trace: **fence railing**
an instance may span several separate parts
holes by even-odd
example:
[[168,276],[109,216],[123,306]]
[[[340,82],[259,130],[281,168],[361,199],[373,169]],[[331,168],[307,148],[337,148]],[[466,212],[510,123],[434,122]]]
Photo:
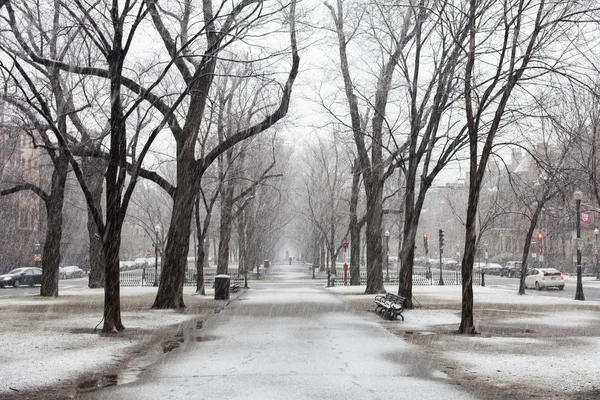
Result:
[[[423,286],[440,285],[440,275],[439,270],[430,273],[424,272],[414,272],[412,278],[413,285],[418,286]],[[462,275],[461,271],[446,270],[442,272],[443,285],[462,285]],[[384,283],[399,284],[399,276],[396,271],[387,273],[384,269],[383,274],[383,279]],[[332,277],[336,285],[344,285],[343,274],[338,271],[336,275]],[[481,274],[477,273],[473,273],[473,285],[480,286],[481,284]],[[367,283],[367,275],[366,271],[360,271],[360,284],[363,285]],[[351,279],[348,275],[348,281]]]
[[[120,286],[154,286],[159,282],[160,276],[160,271],[156,277],[154,270],[141,270],[137,271],[124,271],[120,272]],[[196,275],[195,271],[186,271],[186,274],[184,282],[184,286],[196,286]],[[244,275],[237,272],[228,274],[231,280],[231,283],[240,284],[244,284]],[[204,273],[204,282],[206,287],[211,287],[214,285],[215,275],[214,273]]]

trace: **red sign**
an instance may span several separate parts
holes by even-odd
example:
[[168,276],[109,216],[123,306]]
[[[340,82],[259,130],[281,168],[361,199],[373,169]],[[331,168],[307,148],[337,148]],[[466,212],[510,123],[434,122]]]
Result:
[[581,212],[580,210],[580,222],[581,228],[587,229],[590,228],[591,222],[591,211],[586,211],[582,210]]
[[36,262],[40,262],[41,260],[41,254],[35,254],[34,257],[34,261]]
[[146,250],[145,253],[145,257],[149,257],[152,256],[152,250]]

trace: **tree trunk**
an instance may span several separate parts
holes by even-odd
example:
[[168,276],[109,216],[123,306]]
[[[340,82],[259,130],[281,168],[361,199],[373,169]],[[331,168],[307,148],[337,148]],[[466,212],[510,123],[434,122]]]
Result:
[[104,310],[104,323],[102,332],[107,333],[123,332],[125,328],[122,323],[120,311],[120,286],[119,263],[119,253],[121,241],[121,230],[122,224],[116,223],[112,224],[111,222],[116,222],[116,218],[110,218],[113,220],[108,222],[103,245],[104,255],[106,262],[105,285]]
[[221,196],[221,208],[220,231],[220,237],[218,255],[217,274],[228,274],[228,269],[229,255],[231,234],[233,214],[233,202],[234,186],[233,182],[229,182]]
[[536,208],[532,217],[526,236],[522,255],[521,276],[520,274],[519,288],[518,295],[525,295],[525,280],[527,268],[527,261],[531,243],[537,223],[543,207],[545,203],[540,201],[536,206]]
[[[94,221],[90,208],[88,206],[88,217],[87,226],[89,241],[89,253],[90,271],[88,287],[93,288],[97,288],[104,287],[105,279],[105,269],[104,254],[101,239],[99,235],[97,226]],[[82,169],[84,174],[85,180],[92,195],[94,203],[99,213],[102,214],[103,177],[106,166],[103,160],[95,158],[84,158],[82,161]]]
[[42,279],[42,284],[40,290],[40,295],[46,297],[58,297],[59,267],[61,258],[60,245],[62,234],[62,223],[65,188],[66,180],[68,172],[69,158],[65,152],[59,151],[58,156],[54,162],[54,167],[51,182],[51,191],[48,199],[45,203],[47,218],[47,226],[43,252],[42,266],[43,270]]
[[[405,307],[409,309],[413,307],[412,298],[412,278],[414,270],[414,261],[416,238],[421,213],[427,191],[431,185],[426,182],[421,182],[421,186],[416,201],[414,200],[415,194],[414,190],[407,190],[405,194],[403,206],[404,218],[402,238],[402,247],[399,260],[401,266],[399,287],[398,294],[406,299],[405,303]],[[411,168],[409,168],[406,178],[406,187],[414,188],[418,172],[418,163],[411,163]]]
[[319,237],[319,245],[320,251],[319,249],[320,257],[320,264],[319,264],[321,272],[325,272],[327,266],[326,253],[325,244],[323,239],[321,235]]
[[202,295],[206,295],[205,291],[204,270],[204,265],[206,256],[205,247],[203,240],[203,235],[198,235],[198,250],[196,266],[197,272],[197,284],[196,293]]
[[399,261],[402,267],[400,273],[398,295],[405,298],[405,307],[409,309],[413,307],[412,298],[412,281],[414,262],[416,236],[418,225],[418,218],[413,215],[409,217],[409,213],[407,213],[404,225],[404,230],[403,248],[401,252]]
[[330,268],[330,272],[332,276],[336,276],[337,274],[336,265],[337,259],[335,240],[335,222],[332,220],[330,224],[330,234],[331,232],[330,241],[330,260],[331,264]]
[[360,188],[360,178],[361,174],[360,167],[360,163],[358,159],[355,159],[353,165],[353,175],[350,204],[350,285],[360,285],[360,255],[361,233],[361,228],[359,224],[357,212]]
[[[474,325],[472,275],[477,245],[476,227],[477,207],[478,206],[482,174],[480,175],[473,173],[470,179],[470,185],[467,210],[466,221],[465,247],[461,270],[462,274],[462,298],[461,321],[458,332],[461,333],[472,334],[477,333]],[[474,172],[473,167],[475,166],[471,165],[471,171]]]
[[463,257],[461,270],[462,276],[462,298],[461,321],[459,328],[459,333],[468,333],[470,334],[477,333],[474,326],[473,305],[473,298],[472,277],[473,267],[475,259],[476,243],[475,218],[476,210],[473,213],[469,207],[467,215],[467,222],[465,242],[465,253]]
[[178,174],[177,179],[177,190],[173,200],[173,209],[171,222],[168,233],[168,237],[163,268],[160,278],[160,283],[157,295],[152,307],[158,309],[181,308],[185,307],[183,299],[183,285],[189,249],[190,229],[195,196],[197,192],[195,183],[197,178],[195,173],[194,146],[179,150],[177,171],[189,171],[191,172]]
[[366,235],[367,252],[366,256],[367,270],[367,284],[365,294],[372,294],[385,293],[385,289],[383,283],[383,258],[382,231],[381,227],[382,221],[383,201],[382,192],[383,186],[381,180],[377,179],[375,183],[367,183],[365,179],[365,186],[369,188],[367,196],[367,205],[366,218],[367,222]]

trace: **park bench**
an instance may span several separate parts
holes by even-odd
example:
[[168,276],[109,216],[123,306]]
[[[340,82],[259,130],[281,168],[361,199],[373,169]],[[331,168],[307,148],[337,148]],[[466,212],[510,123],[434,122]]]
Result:
[[383,318],[390,320],[396,320],[399,315],[404,322],[404,318],[402,314],[404,302],[405,298],[391,293],[388,293],[384,295],[379,295],[375,297],[374,301],[376,305],[375,312],[379,314]]
[[230,286],[230,291],[234,293],[239,291],[241,289],[241,285],[237,283],[233,282],[232,282]]

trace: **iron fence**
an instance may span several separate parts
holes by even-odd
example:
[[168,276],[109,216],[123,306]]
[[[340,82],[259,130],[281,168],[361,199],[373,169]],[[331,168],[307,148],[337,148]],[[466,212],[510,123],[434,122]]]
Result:
[[[160,271],[156,277],[154,270],[141,270],[137,271],[124,271],[120,272],[120,284],[122,287],[141,286],[153,286],[157,285],[160,279]],[[186,274],[184,282],[184,286],[196,286],[196,275],[195,271],[186,271]],[[244,274],[237,272],[229,274],[231,283],[240,284],[244,284]],[[213,273],[204,273],[204,280],[205,286],[210,287],[214,286],[215,274]]]
[[[439,271],[425,272],[414,272],[412,278],[413,285],[418,286],[425,286],[440,285],[440,276]],[[443,270],[442,275],[443,285],[462,285],[462,275],[461,271],[447,270]],[[399,284],[399,276],[396,271],[388,273],[383,270],[383,279],[384,283]],[[340,285],[344,285],[343,277],[343,273],[339,273],[332,278],[335,284]],[[473,273],[473,285],[480,286],[482,281],[480,273]],[[366,271],[360,271],[360,284],[364,286],[367,282],[367,275]]]

